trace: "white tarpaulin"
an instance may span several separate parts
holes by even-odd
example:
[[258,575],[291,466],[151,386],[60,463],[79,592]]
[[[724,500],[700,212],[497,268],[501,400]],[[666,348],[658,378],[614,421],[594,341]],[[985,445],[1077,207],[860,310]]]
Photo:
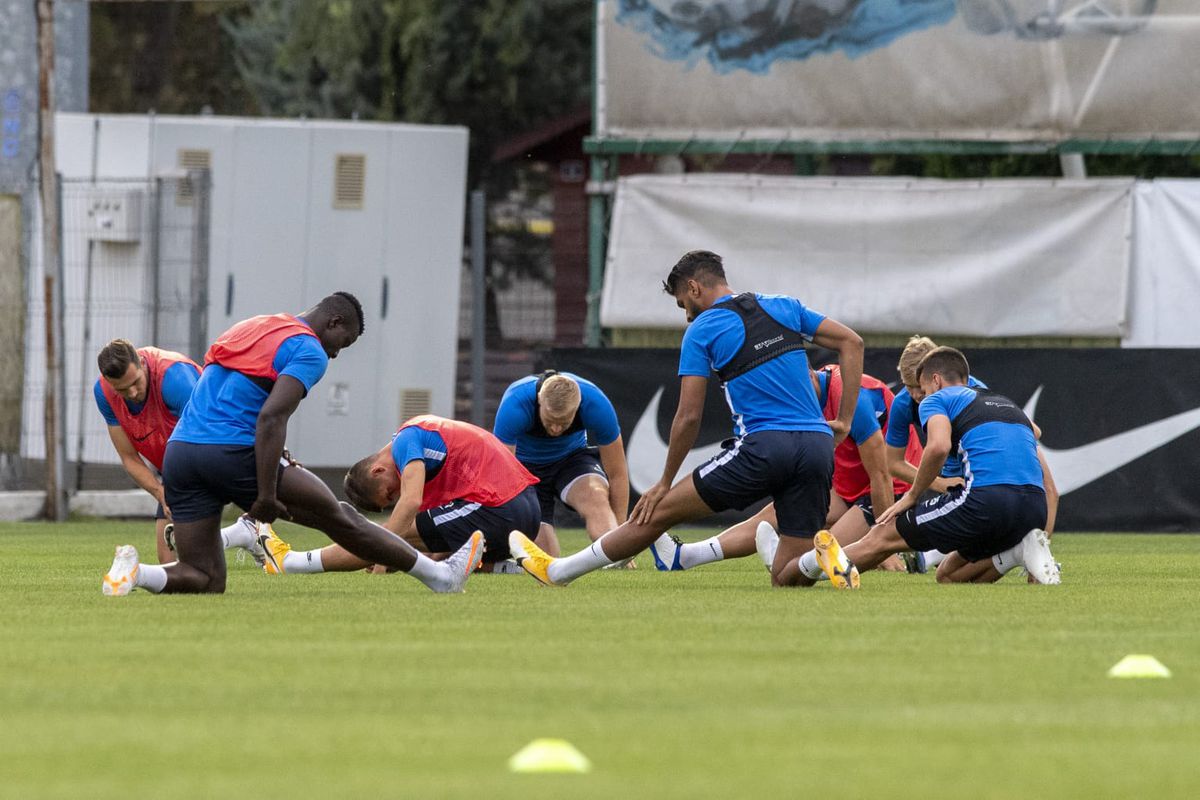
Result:
[[1196,318],[1197,304],[1200,300],[1200,180],[1159,180],[1139,183],[1135,194],[1134,259],[1131,282],[1129,335],[1121,344],[1128,347],[1200,347],[1200,326]]
[[1037,180],[951,181],[904,179],[827,179],[711,174],[678,176],[636,176],[619,180],[613,215],[601,309],[601,324],[612,327],[682,327],[685,317],[661,290],[661,282],[682,253],[699,248],[722,254],[732,288],[795,295],[812,308],[862,331],[991,336],[1119,336],[1125,333],[1133,180]]
[[907,139],[1020,140],[1099,139],[1195,139],[1200,128],[1200,3],[1195,0],[599,0],[596,117],[599,138],[691,140],[884,140]]

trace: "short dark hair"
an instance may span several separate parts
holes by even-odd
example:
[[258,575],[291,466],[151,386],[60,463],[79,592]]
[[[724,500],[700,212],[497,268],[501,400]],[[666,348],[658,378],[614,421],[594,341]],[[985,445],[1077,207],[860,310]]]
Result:
[[115,380],[124,376],[131,364],[136,364],[140,366],[141,360],[136,348],[129,340],[121,338],[112,340],[99,353],[97,359],[98,368],[104,377]]
[[706,286],[711,286],[718,280],[722,282],[726,280],[722,257],[710,251],[694,250],[684,254],[674,266],[662,285],[665,293],[675,296],[685,281],[694,279]]
[[377,513],[384,510],[367,496],[372,482],[370,472],[371,468],[376,460],[377,454],[372,454],[355,463],[346,474],[343,481],[343,489],[349,502],[361,511]]
[[970,374],[969,365],[964,354],[958,350],[951,347],[942,346],[929,351],[922,359],[917,368],[916,374],[919,381],[925,374],[941,374],[945,379],[961,383],[965,382]]
[[325,298],[317,304],[317,309],[330,315],[342,316],[348,320],[353,319],[358,322],[358,335],[361,336],[365,330],[365,317],[361,303],[353,294],[343,291],[337,291]]

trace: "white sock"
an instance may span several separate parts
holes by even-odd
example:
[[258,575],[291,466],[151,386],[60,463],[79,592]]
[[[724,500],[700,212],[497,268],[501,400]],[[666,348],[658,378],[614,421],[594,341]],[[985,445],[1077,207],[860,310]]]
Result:
[[416,553],[416,562],[407,574],[415,578],[434,591],[445,590],[450,586],[451,577],[449,567],[443,562],[438,562],[421,553]]
[[324,572],[321,553],[320,549],[300,552],[291,551],[286,554],[283,560],[283,570],[285,574],[307,574]]
[[818,580],[825,574],[818,563],[815,550],[809,550],[800,557],[799,562],[799,568],[802,574],[808,578],[814,580]]
[[935,568],[946,558],[947,554],[937,550],[929,550],[923,552],[927,568]]
[[547,572],[548,576],[552,582],[562,584],[568,583],[583,575],[608,565],[614,563],[604,552],[601,544],[609,533],[586,548],[570,556],[557,559],[550,563]]
[[724,559],[723,549],[716,535],[710,538],[697,543],[682,544],[680,551],[680,566],[685,570]]
[[161,593],[166,586],[168,577],[164,567],[168,565],[143,564],[139,564],[135,585],[155,593]]
[[1003,575],[1015,568],[1022,565],[1021,554],[1021,544],[993,556],[992,561],[998,572]]
[[236,547],[241,548],[248,548],[252,546],[257,531],[253,523],[246,517],[239,517],[235,522],[220,531],[223,547],[227,549]]

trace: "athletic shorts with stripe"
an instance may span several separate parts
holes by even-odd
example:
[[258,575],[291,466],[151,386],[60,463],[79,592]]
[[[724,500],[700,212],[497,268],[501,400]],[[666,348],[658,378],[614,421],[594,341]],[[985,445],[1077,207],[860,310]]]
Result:
[[422,541],[431,553],[453,552],[463,545],[475,530],[480,530],[485,536],[484,563],[509,559],[508,534],[517,529],[533,540],[537,537],[541,520],[539,505],[535,486],[529,486],[508,502],[496,507],[483,506],[479,503],[459,500],[430,509],[417,515],[416,526]]
[[589,475],[597,475],[607,485],[609,480],[598,458],[598,448],[585,448],[571,453],[559,460],[542,464],[523,463],[525,467],[540,481],[535,487],[537,491],[541,512],[541,521],[553,526],[556,499],[560,501],[569,508],[566,497],[569,491],[579,479]]
[[1034,486],[990,485],[981,487],[952,487],[948,492],[919,503],[896,519],[897,531],[913,550],[921,551],[935,549],[945,553],[957,551],[968,561],[978,561],[995,555],[1016,545],[1031,529],[1045,527],[1047,511],[1045,493],[1041,488]]
[[772,498],[778,520],[777,530],[783,536],[811,537],[824,526],[829,507],[833,467],[833,437],[826,433],[811,431],[767,431],[756,432],[728,442],[725,450],[694,470],[692,475],[699,496],[714,512],[744,508],[762,499]]
[[[231,502],[247,512],[257,497],[257,468],[254,445],[197,444],[173,440],[168,442],[164,457],[163,470],[164,494],[174,522],[183,523],[220,515],[225,505]],[[279,474],[287,467],[295,463],[285,449],[278,470]]]

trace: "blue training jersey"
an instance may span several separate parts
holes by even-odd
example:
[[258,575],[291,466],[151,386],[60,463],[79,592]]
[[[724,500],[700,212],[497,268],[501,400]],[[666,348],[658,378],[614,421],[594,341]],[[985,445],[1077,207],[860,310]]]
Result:
[[[910,437],[910,424],[920,425],[917,408],[907,387],[902,387],[894,396],[887,424],[885,439],[888,446],[907,449]],[[948,456],[941,470],[941,477],[963,477],[962,466],[957,454],[952,452]],[[987,385],[973,376],[968,376],[967,387],[987,389]]]
[[[861,387],[859,393],[848,436],[856,445],[860,445],[881,429],[880,420],[887,412],[887,408],[882,391]],[[817,372],[820,389],[820,406],[824,407],[828,394],[829,373],[822,370]]]
[[441,469],[447,456],[447,447],[442,436],[435,431],[429,431],[414,425],[402,429],[392,438],[391,453],[398,471],[402,472],[408,463],[420,459],[424,462],[426,473],[426,482],[430,481]]
[[[170,414],[177,419],[181,416],[191,396],[200,374],[190,363],[178,362],[171,365],[164,374],[161,386],[161,390],[164,402]],[[98,378],[94,384],[93,391],[96,404],[107,425],[119,427],[120,423],[104,394],[101,382],[102,378]],[[139,415],[145,403],[139,404],[123,399],[131,415]]]
[[[832,432],[824,418],[810,379],[808,356],[803,350],[792,350],[724,383],[725,396],[731,410],[736,436],[767,430]],[[738,314],[726,308],[710,308],[696,317],[685,332],[681,346],[679,376],[706,376],[729,363],[738,353],[745,341],[745,328]],[[789,296],[755,294],[761,308],[778,323],[799,333],[809,342],[825,317],[807,308],[798,300]]]
[[977,390],[963,386],[949,386],[925,398],[918,409],[923,426],[935,415],[945,416],[950,420],[952,433],[952,449],[956,449],[962,462],[963,476],[968,486],[1010,485],[1043,487],[1041,467],[1037,455],[1037,441],[1028,419],[1014,402],[994,392]]
[[[255,441],[257,418],[268,396],[268,392],[241,373],[213,363],[205,366],[188,403],[170,439],[197,444],[253,445]],[[324,376],[329,360],[318,339],[308,335],[299,334],[285,339],[277,349],[271,364],[280,376],[288,375],[300,382],[307,393]]]
[[579,383],[581,399],[576,418],[582,425],[582,429],[555,437],[531,435],[537,421],[536,387],[540,376],[530,376],[517,380],[508,387],[502,397],[497,412],[493,432],[502,443],[516,446],[516,457],[522,464],[545,464],[557,461],[588,446],[589,436],[593,444],[603,446],[613,443],[620,435],[620,428],[615,410],[610,400],[595,384],[572,373],[561,373]]

